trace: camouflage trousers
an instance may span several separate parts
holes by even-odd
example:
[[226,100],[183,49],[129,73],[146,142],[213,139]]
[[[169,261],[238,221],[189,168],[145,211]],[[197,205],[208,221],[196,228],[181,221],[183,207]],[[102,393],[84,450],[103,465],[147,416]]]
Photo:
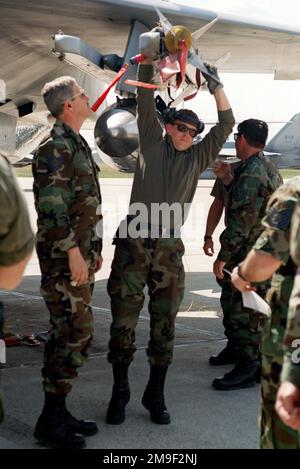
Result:
[[[222,290],[220,300],[223,312],[223,322],[225,334],[232,343],[236,349],[238,356],[247,360],[255,360],[259,359],[261,346],[262,335],[262,331],[265,323],[265,319],[263,315],[250,309],[244,307],[242,303],[242,296],[240,292],[234,288],[229,280],[226,279],[222,281]],[[259,285],[257,288],[257,293],[264,298],[266,294],[268,287]]]
[[276,395],[280,384],[280,376],[283,360],[283,351],[278,351],[277,355],[273,355],[262,354],[262,366],[261,389],[261,399],[259,420],[260,436],[260,443],[261,449],[300,449],[300,432],[292,429],[284,424],[278,416],[275,410]]
[[[2,302],[0,302],[0,339],[4,340],[4,308]],[[0,423],[3,421],[4,417],[4,411],[1,394],[0,395]],[[1,368],[1,363],[0,366]],[[1,369],[0,372],[1,374]]]
[[83,364],[87,357],[87,352],[92,340],[93,332],[93,319],[91,303],[94,281],[93,275],[90,275],[90,282],[80,287],[73,287],[70,283],[70,276],[66,275],[42,275],[41,292],[50,313],[51,332],[49,340],[45,345],[44,358],[44,366],[42,370],[43,382],[44,391],[66,396],[71,390],[70,380],[74,378],[78,375],[77,370]]
[[294,282],[294,274],[284,275],[278,273],[273,275],[271,288],[268,291],[266,299],[271,306],[272,312],[271,317],[267,320],[263,331],[262,344],[262,367],[261,390],[261,402],[259,422],[261,438],[261,448],[266,449],[300,449],[300,433],[285,425],[279,418],[275,410],[276,395],[280,385],[280,377],[283,361],[283,340],[286,328],[289,301]]
[[180,238],[163,239],[140,238],[136,239],[117,239],[111,273],[108,282],[107,290],[111,300],[112,321],[110,335],[108,361],[112,363],[130,363],[133,359],[133,355],[136,349],[135,344],[135,329],[138,321],[139,315],[144,303],[144,288],[147,284],[150,298],[149,304],[150,324],[150,338],[146,352],[150,363],[154,365],[169,365],[172,361],[175,332],[175,321],[184,293],[184,280],[185,276],[182,258],[184,251],[184,246]]

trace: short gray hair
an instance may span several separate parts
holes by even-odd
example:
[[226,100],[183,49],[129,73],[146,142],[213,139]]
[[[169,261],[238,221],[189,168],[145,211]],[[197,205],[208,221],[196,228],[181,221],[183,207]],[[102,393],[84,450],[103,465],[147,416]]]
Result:
[[48,109],[54,117],[58,117],[63,111],[63,106],[64,102],[72,98],[73,94],[73,85],[77,84],[75,79],[69,76],[63,76],[45,84],[41,92],[41,94]]

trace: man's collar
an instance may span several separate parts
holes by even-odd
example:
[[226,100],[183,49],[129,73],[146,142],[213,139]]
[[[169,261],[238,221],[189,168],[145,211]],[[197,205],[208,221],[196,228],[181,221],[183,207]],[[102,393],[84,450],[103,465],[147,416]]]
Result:
[[56,121],[54,124],[53,128],[53,132],[57,135],[62,136],[60,135],[66,134],[73,138],[74,139],[79,143],[82,143],[82,139],[80,135],[81,134],[76,133],[70,126],[63,121],[59,119],[56,119]]
[[242,164],[249,162],[252,158],[256,157],[260,157],[264,156],[264,155],[263,151],[259,151],[261,150],[257,151],[258,152],[251,154],[253,155],[250,155],[246,158],[245,159],[239,158],[241,160]]

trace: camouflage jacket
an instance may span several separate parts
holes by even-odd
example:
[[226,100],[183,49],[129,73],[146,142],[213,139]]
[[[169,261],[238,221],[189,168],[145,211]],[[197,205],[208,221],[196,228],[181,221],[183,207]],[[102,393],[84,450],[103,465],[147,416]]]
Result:
[[236,264],[244,259],[263,230],[261,223],[269,197],[279,187],[282,182],[282,178],[273,164],[269,159],[262,155],[257,154],[249,158],[240,165],[234,172],[234,179],[229,193],[227,226],[220,237],[221,249],[218,255],[218,259],[225,262],[230,267]]
[[22,261],[32,250],[34,246],[34,237],[30,222],[28,210],[23,194],[19,187],[11,165],[4,157],[0,156],[0,246],[0,266],[12,266]]
[[57,120],[51,132],[51,137],[40,145],[34,155],[32,169],[34,180],[33,189],[37,214],[37,224],[38,228],[36,246],[42,272],[49,270],[64,270],[68,259],[67,252],[70,248],[78,246],[89,266],[93,266],[97,260],[102,247],[102,240],[96,235],[96,226],[101,219],[101,197],[98,179],[98,169],[93,160],[90,149],[86,141],[66,124],[61,121]]
[[[229,192],[226,188],[223,182],[220,178],[217,177],[211,191],[210,195],[216,199],[222,201],[225,210],[224,217],[224,223],[226,227],[227,225],[227,220],[228,216],[227,212],[228,202]],[[234,163],[230,163],[231,169],[231,171],[235,171],[241,164],[241,161],[236,162],[236,160]]]
[[293,260],[298,268],[294,280],[293,288],[290,299],[287,325],[284,340],[284,346],[285,350],[283,370],[281,376],[281,381],[289,381],[300,387],[300,314],[300,230],[300,177],[293,179],[298,180],[298,202],[295,208],[292,220],[291,230],[290,245],[291,255]]
[[262,348],[263,354],[283,356],[283,337],[285,333],[289,302],[290,297],[293,286],[296,266],[291,257],[290,246],[290,237],[292,216],[296,205],[300,199],[300,177],[296,177],[279,187],[271,197],[266,210],[266,215],[262,221],[264,230],[256,242],[254,249],[268,254],[282,262],[282,265],[273,275],[270,288],[267,293],[266,299],[271,306],[272,314],[268,324],[265,330]]

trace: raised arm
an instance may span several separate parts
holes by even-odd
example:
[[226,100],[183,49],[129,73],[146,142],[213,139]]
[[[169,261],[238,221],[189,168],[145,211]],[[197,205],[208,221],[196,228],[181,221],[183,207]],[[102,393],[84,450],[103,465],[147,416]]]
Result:
[[219,88],[213,95],[214,99],[215,97],[216,106],[218,111],[226,111],[232,108],[227,97],[225,93],[224,88]]
[[[162,138],[163,130],[158,120],[154,96],[154,90],[140,86],[137,89],[137,121],[138,125],[141,150],[150,146],[155,142]],[[147,58],[139,65],[138,72],[138,80],[146,83],[150,83],[153,75],[153,71],[152,60]]]

